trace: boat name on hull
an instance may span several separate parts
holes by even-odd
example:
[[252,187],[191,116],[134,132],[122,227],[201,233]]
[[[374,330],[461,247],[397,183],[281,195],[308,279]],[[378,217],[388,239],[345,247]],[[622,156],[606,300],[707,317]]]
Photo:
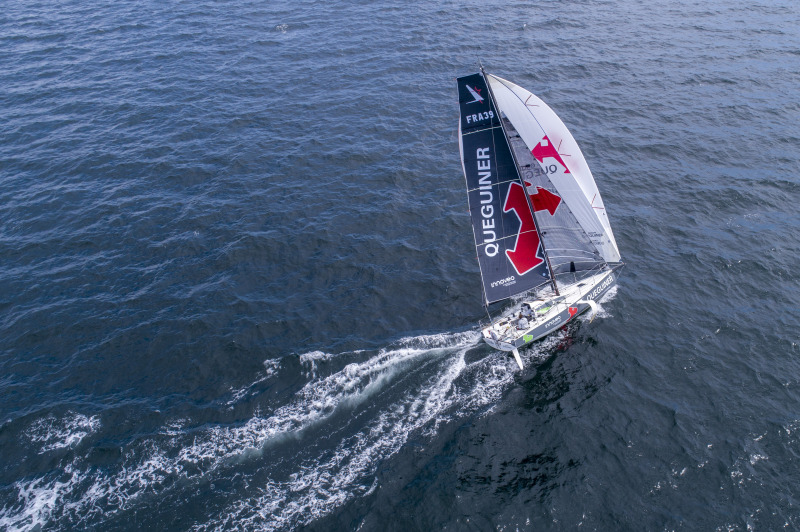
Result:
[[593,300],[599,295],[607,288],[613,283],[614,279],[613,274],[609,274],[609,275],[601,284],[596,287],[588,294],[587,299]]

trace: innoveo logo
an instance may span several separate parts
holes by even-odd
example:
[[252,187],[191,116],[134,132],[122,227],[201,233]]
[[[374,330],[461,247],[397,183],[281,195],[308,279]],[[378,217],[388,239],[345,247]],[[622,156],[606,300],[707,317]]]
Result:
[[490,287],[494,288],[499,285],[503,285],[504,286],[510,283],[510,284],[514,284],[515,280],[515,276],[509,276],[507,278],[492,282]]
[[480,95],[481,89],[471,87],[467,84],[466,87],[469,91],[473,98],[474,98],[473,101],[467,102],[466,101],[467,104],[483,102],[484,98]]

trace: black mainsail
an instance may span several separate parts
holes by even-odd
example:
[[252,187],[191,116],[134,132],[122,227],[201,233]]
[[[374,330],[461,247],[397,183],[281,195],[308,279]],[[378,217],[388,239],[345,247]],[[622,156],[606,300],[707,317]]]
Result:
[[462,162],[467,187],[470,213],[486,302],[495,302],[535,288],[552,280],[529,196],[513,156],[496,107],[483,75],[475,74],[458,79],[461,116],[459,137]]

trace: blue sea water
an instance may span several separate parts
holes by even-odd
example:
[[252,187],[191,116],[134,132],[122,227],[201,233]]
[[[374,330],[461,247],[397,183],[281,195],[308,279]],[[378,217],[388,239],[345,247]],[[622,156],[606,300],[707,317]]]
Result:
[[[5,530],[488,530],[695,530],[800,529],[800,290],[797,271],[800,241],[800,4],[791,1],[487,2],[112,2],[7,0],[0,11],[0,525]],[[488,70],[534,91],[569,125],[598,181],[626,267],[615,295],[604,301],[599,319],[580,322],[523,352],[526,370],[478,341],[477,322],[485,316],[458,152],[456,77],[476,72],[479,60]]]

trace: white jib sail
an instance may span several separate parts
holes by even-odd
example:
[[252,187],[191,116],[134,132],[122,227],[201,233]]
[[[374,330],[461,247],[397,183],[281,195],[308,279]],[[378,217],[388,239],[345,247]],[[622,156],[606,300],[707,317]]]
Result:
[[602,199],[590,170],[578,145],[565,125],[550,107],[529,91],[513,83],[490,74],[485,75],[491,88],[498,109],[504,113],[539,162],[560,195],[570,208],[578,221],[606,262],[619,262],[620,255]]

